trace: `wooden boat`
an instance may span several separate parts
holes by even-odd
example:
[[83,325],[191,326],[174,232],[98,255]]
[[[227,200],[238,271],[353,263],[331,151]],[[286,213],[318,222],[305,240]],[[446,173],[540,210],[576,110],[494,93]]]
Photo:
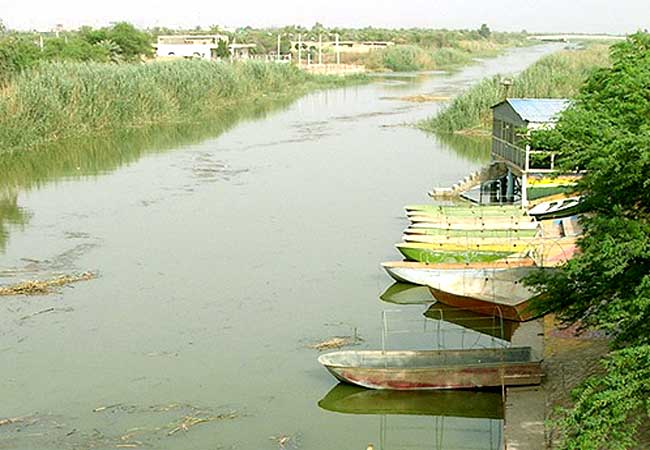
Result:
[[388,287],[380,296],[380,300],[395,304],[430,304],[436,301],[427,287],[418,285],[397,282]]
[[580,197],[576,196],[552,201],[544,202],[537,205],[528,210],[528,215],[540,220],[564,217],[574,215],[578,210],[580,202]]
[[471,249],[462,245],[446,245],[419,243],[400,243],[395,246],[408,260],[426,263],[483,262],[487,262],[494,261],[505,258],[513,254],[526,250],[524,246],[502,244],[491,246],[478,246]]
[[461,390],[417,391],[370,390],[343,383],[339,383],[326,394],[318,403],[320,408],[334,412],[348,414],[379,415],[413,415],[493,419],[504,419],[504,408],[501,390]]
[[540,384],[542,375],[541,363],[533,359],[530,346],[493,349],[406,351],[340,351],[322,355],[317,359],[339,381],[371,389],[406,390],[451,389],[461,389]]
[[514,258],[500,261],[490,262],[455,263],[437,263],[427,264],[418,262],[406,261],[385,262],[380,264],[392,278],[399,282],[427,286],[435,286],[444,285],[458,281],[462,282],[463,278],[468,276],[480,278],[487,278],[497,276],[505,278],[504,272],[509,271],[513,277],[522,275],[518,272],[513,274],[512,269],[534,269],[535,263],[531,258]]
[[514,321],[506,320],[496,316],[488,316],[476,313],[469,310],[443,304],[445,303],[435,302],[424,312],[424,316],[432,320],[440,320],[457,325],[465,329],[504,340],[510,342],[514,333],[521,323]]

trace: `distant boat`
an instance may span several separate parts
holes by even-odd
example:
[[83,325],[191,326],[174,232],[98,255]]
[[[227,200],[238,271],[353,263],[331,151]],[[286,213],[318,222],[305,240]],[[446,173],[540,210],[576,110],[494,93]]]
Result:
[[575,214],[578,210],[580,202],[580,197],[576,196],[552,201],[544,202],[537,205],[528,210],[528,214],[538,220],[543,220],[570,216]]
[[422,243],[397,243],[396,247],[408,260],[426,263],[443,263],[486,262],[495,261],[525,250],[523,246],[503,244],[492,246],[479,246],[471,249],[466,246],[460,245],[438,245]]
[[504,415],[503,398],[500,390],[486,390],[482,391],[470,390],[414,391],[370,390],[347,384],[340,383],[330,390],[318,403],[321,408],[330,411],[347,414],[380,415],[414,415],[493,419],[503,419]]
[[408,283],[403,283],[397,282],[388,287],[380,296],[381,301],[397,304],[430,304],[436,301],[429,290],[426,286],[421,286]]
[[542,375],[541,362],[533,359],[530,346],[492,349],[410,351],[340,351],[322,355],[317,359],[339,381],[371,389],[406,390],[451,389],[461,389],[540,384]]
[[504,273],[508,270],[512,277],[521,277],[520,272],[512,272],[516,268],[527,270],[534,269],[535,263],[531,258],[517,258],[509,260],[490,262],[448,263],[437,263],[427,264],[418,262],[406,261],[385,262],[381,264],[384,269],[392,278],[399,282],[428,286],[434,286],[445,285],[459,281],[468,276],[480,278],[485,278],[497,276],[502,277],[508,276]]

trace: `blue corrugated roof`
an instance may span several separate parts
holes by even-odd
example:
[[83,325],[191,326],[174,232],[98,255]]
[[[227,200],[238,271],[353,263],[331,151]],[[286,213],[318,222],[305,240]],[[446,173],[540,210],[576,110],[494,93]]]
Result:
[[569,105],[570,101],[566,99],[552,99],[510,98],[505,101],[510,104],[517,114],[524,120],[530,122],[552,122],[556,120],[559,113],[566,109]]

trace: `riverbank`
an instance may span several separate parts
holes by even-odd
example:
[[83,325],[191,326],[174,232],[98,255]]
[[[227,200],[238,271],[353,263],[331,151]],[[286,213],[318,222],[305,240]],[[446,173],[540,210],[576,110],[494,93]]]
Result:
[[116,64],[64,62],[44,64],[15,76],[0,94],[0,154],[31,149],[66,138],[127,128],[206,121],[215,114],[276,95],[297,95],[318,89],[329,88],[368,81],[363,75],[343,77],[311,75],[291,65],[254,62],[231,64],[193,60],[143,64]]
[[[597,68],[606,66],[609,61],[609,47],[604,44],[594,44],[582,49],[563,50],[543,58],[513,78],[502,75],[497,75],[483,80],[452,100],[448,107],[438,114],[418,123],[417,127],[427,132],[450,133],[473,135],[488,135],[491,125],[491,107],[506,96],[516,98],[522,97],[537,98],[571,98],[575,95],[589,75]],[[510,90],[506,93],[504,86],[506,80],[512,81]]]

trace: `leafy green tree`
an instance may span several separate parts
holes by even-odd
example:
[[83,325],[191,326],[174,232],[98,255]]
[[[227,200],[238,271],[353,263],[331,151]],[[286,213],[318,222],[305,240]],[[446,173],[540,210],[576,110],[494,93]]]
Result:
[[43,55],[44,59],[55,60],[94,61],[103,62],[108,62],[110,57],[109,51],[97,44],[92,44],[85,40],[79,37],[68,37],[66,38],[53,38],[45,40],[44,44]]
[[486,39],[488,39],[491,35],[491,31],[487,24],[483,23],[485,24],[482,24],[478,31],[478,34],[482,37]]
[[119,46],[121,50],[121,56],[126,61],[136,61],[142,56],[150,56],[153,54],[152,39],[148,33],[138,30],[132,25],[125,22],[115,24],[112,28],[107,30],[106,36],[102,40],[109,39]]
[[228,44],[226,40],[220,39],[217,46],[216,52],[216,56],[220,58],[228,58],[230,55],[230,51],[228,47]]
[[6,33],[7,29],[1,18],[0,21],[0,35]]
[[639,423],[650,419],[650,401],[648,381],[650,366],[650,34],[638,33],[612,48],[612,67],[597,70],[589,79],[569,109],[563,113],[555,129],[536,133],[532,139],[534,146],[560,151],[559,164],[567,171],[579,168],[587,171],[576,187],[581,194],[583,237],[578,241],[580,252],[559,271],[539,273],[528,280],[546,293],[546,299],[534,305],[542,312],[556,311],[561,320],[606,331],[612,338],[613,351],[606,363],[607,375],[590,379],[577,394],[575,408],[567,412],[561,424],[565,438],[562,448],[588,450],[633,448]]
[[14,74],[33,66],[36,65],[41,58],[41,52],[36,43],[27,37],[10,35],[5,37],[0,37],[0,85],[6,83]]

